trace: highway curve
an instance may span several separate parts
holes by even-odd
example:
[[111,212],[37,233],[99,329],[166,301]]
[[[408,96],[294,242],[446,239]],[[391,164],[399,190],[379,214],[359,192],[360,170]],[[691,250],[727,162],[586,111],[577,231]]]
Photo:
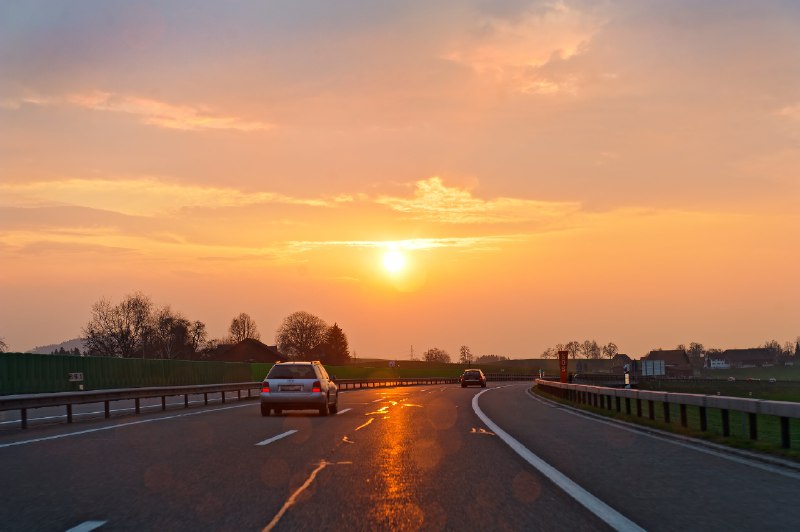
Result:
[[[41,425],[25,431],[4,429],[0,437],[3,482],[0,486],[0,530],[208,530],[286,530],[346,528],[352,530],[608,530],[607,516],[598,515],[530,464],[530,458],[509,446],[512,437],[528,452],[548,463],[631,526],[654,530],[791,529],[800,519],[795,501],[800,500],[800,477],[793,472],[757,467],[577,415],[530,397],[525,385],[498,383],[485,390],[448,385],[343,392],[338,416],[320,417],[309,411],[262,418],[255,400],[74,423]],[[483,422],[472,406],[477,393],[475,405],[491,424]]]

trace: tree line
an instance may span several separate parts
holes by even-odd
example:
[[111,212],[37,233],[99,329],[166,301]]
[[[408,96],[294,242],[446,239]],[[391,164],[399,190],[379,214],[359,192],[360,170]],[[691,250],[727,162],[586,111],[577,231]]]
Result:
[[[467,365],[476,364],[491,364],[509,360],[509,358],[492,354],[479,356],[474,358],[469,347],[463,344],[459,350],[460,355],[458,363]],[[437,347],[434,347],[427,350],[423,353],[423,360],[427,362],[444,363],[451,363],[451,355],[446,351]]]
[[[208,339],[205,325],[202,321],[190,319],[168,306],[156,307],[150,298],[140,292],[123,297],[121,303],[115,304],[104,298],[93,305],[91,318],[82,331],[87,355],[126,358],[205,359],[223,344],[235,344],[248,339],[261,340],[256,322],[244,311],[233,318],[230,324],[227,337],[220,339]],[[319,360],[329,364],[344,364],[350,359],[347,337],[337,323],[329,327],[321,318],[300,310],[286,317],[276,332],[275,339],[278,351],[293,360]]]
[[610,342],[602,346],[599,345],[596,340],[585,340],[581,342],[574,340],[564,344],[560,343],[555,346],[545,349],[541,355],[543,359],[558,358],[558,351],[567,351],[570,358],[575,359],[579,356],[588,359],[597,359],[606,358],[611,359],[618,354],[618,347],[614,342]]

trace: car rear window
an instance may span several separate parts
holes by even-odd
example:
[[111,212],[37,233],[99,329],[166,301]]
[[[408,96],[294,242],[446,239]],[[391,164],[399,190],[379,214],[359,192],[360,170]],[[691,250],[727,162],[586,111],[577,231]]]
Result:
[[473,378],[481,376],[479,372],[470,371],[472,372],[466,372],[465,375],[467,377]]
[[273,367],[268,374],[267,378],[278,379],[316,379],[316,375],[312,366],[307,365],[281,364],[273,366]]

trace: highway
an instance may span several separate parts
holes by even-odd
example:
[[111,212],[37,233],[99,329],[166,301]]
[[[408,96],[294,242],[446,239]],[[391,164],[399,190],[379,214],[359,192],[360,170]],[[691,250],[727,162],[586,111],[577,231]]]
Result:
[[0,426],[0,530],[294,530],[342,528],[360,530],[794,530],[800,522],[800,474],[795,470],[761,463],[585,416],[528,394],[529,384],[491,383],[487,389],[442,385],[342,392],[339,414],[321,418],[311,411],[261,418],[256,400],[204,406],[82,420],[74,424],[37,422],[24,431],[11,424]]

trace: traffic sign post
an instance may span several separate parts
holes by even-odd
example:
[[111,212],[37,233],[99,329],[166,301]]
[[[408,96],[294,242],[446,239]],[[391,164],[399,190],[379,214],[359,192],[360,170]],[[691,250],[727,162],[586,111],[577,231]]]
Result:
[[568,363],[568,351],[558,351],[559,364],[560,372],[560,383],[567,383],[568,381],[567,367]]

